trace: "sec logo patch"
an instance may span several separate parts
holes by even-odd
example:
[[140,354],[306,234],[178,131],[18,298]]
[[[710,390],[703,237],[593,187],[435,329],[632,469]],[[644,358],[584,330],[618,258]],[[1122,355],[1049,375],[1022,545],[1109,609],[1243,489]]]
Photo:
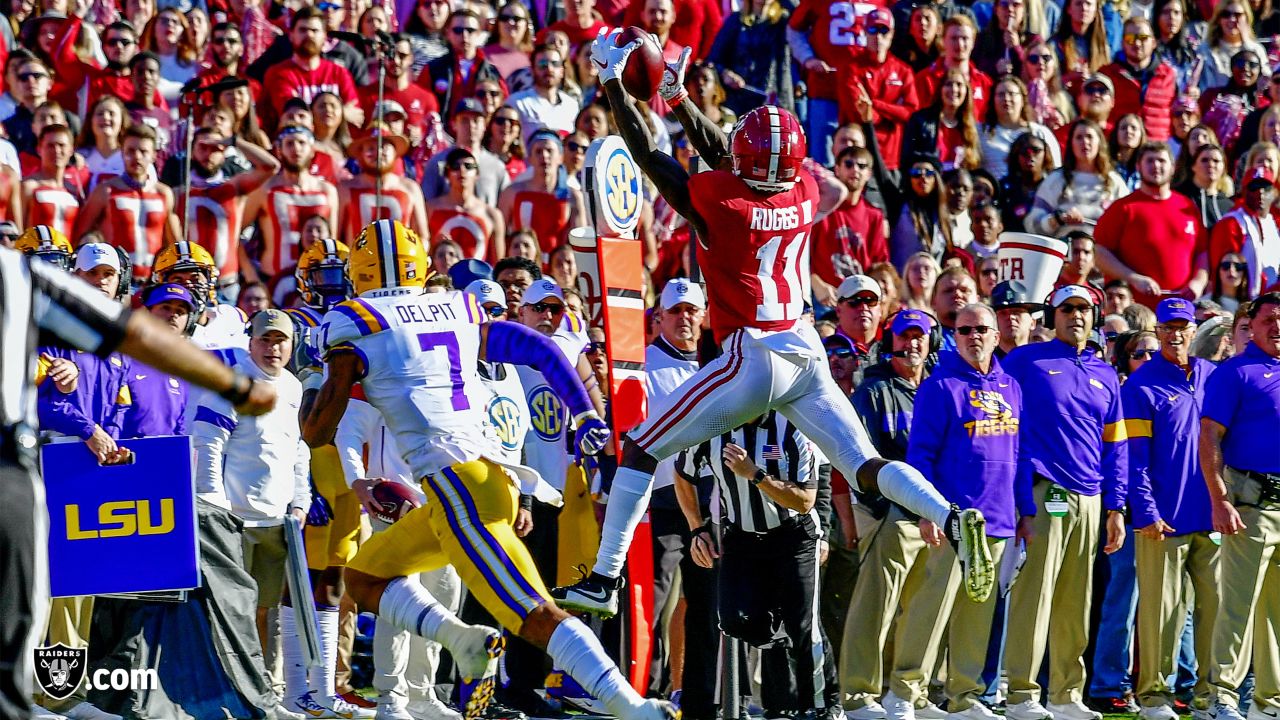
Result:
[[512,400],[504,396],[494,397],[488,408],[489,421],[499,441],[504,449],[511,451],[518,449],[522,438],[519,432],[520,428],[520,413],[518,405]]
[[555,441],[561,438],[564,431],[564,406],[559,397],[546,384],[533,388],[528,397],[531,424],[538,437],[545,441]]

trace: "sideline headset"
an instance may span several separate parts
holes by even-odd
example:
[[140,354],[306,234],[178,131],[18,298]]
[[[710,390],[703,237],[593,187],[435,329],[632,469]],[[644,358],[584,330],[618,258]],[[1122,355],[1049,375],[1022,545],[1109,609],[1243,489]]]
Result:
[[1101,292],[1089,286],[1081,285],[1065,285],[1052,292],[1046,300],[1044,323],[1045,327],[1050,330],[1055,329],[1056,308],[1071,297],[1088,300],[1092,307],[1092,331],[1101,328],[1103,319],[1102,310],[1104,299]]
[[[188,312],[186,323],[182,331],[183,336],[189,338],[193,336],[194,332],[198,325],[199,313],[198,301],[193,301],[194,304]],[[142,292],[141,297],[143,305],[149,307],[147,304],[156,291],[168,284],[159,284],[145,287]],[[187,293],[191,294],[189,288]]]
[[[935,355],[941,350],[943,338],[941,326],[937,317],[930,312],[911,308],[910,312],[919,312],[928,318],[930,322],[930,329],[928,335],[928,355]],[[893,321],[900,314],[909,310],[898,310],[884,322],[884,337],[888,342],[888,347],[882,350],[881,355],[887,357],[894,357],[893,344],[895,336],[892,330]],[[882,342],[882,348],[886,347]]]

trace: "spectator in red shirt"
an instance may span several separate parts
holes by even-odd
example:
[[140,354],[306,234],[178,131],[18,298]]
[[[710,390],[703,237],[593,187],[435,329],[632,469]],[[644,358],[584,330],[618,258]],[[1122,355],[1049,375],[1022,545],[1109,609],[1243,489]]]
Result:
[[829,0],[802,0],[788,22],[787,40],[795,60],[802,65],[807,89],[808,105],[806,128],[809,155],[822,165],[830,166],[833,160],[829,144],[838,124],[838,73],[850,71],[858,61],[861,53],[856,41],[854,5],[847,3],[834,3]]
[[1134,290],[1135,300],[1153,308],[1164,293],[1171,291],[1191,300],[1202,296],[1208,283],[1208,239],[1197,208],[1190,199],[1171,190],[1173,159],[1167,144],[1147,143],[1140,148],[1138,158],[1140,185],[1136,191],[1114,202],[1099,218],[1095,233],[1097,264],[1107,278],[1125,279]]
[[1154,55],[1156,45],[1152,25],[1144,17],[1132,17],[1124,23],[1123,52],[1117,56],[1117,61],[1103,67],[1101,72],[1114,82],[1114,113],[1118,116],[1136,114],[1141,117],[1149,140],[1163,143],[1169,138],[1172,120],[1172,107],[1177,95],[1176,71]]
[[[1114,127],[1114,118],[1118,118],[1119,114],[1113,112],[1115,104],[1115,92],[1113,82],[1109,76],[1096,73],[1080,83],[1077,98],[1077,104],[1080,114],[1079,118],[1091,120],[1103,129],[1105,135],[1109,137]],[[1073,123],[1056,128],[1055,133],[1065,157],[1069,150],[1068,143]]]
[[851,122],[866,122],[874,125],[881,155],[884,159],[885,169],[891,172],[895,183],[900,162],[899,158],[904,128],[908,119],[919,107],[914,74],[908,65],[888,52],[893,41],[894,25],[893,15],[888,10],[876,9],[866,16],[866,52],[858,64],[841,69],[838,74],[839,121],[841,125]]
[[1276,172],[1262,165],[1249,172],[1242,195],[1243,200],[1240,206],[1226,215],[1214,226],[1209,249],[1212,267],[1217,268],[1229,253],[1240,254],[1247,266],[1245,278],[1250,297],[1255,296],[1275,286],[1280,279],[1280,236],[1273,210],[1277,195],[1275,184]]
[[[723,14],[718,0],[678,0],[674,3],[675,15],[671,30],[671,41],[678,45],[692,48],[692,59],[704,59],[710,51],[718,31],[723,22]],[[624,13],[621,26],[634,25],[640,27],[645,3],[638,0],[632,0]]]
[[761,93],[777,95],[777,104],[789,110],[794,110],[795,93],[792,80],[790,51],[786,41],[788,14],[779,0],[749,0],[738,12],[727,16],[706,59],[719,71],[720,80],[728,95],[726,103],[738,116],[744,115],[760,103]]
[[537,44],[545,43],[547,34],[552,31],[559,31],[564,32],[570,41],[572,48],[576,48],[584,43],[592,42],[602,29],[606,28],[607,24],[598,18],[595,12],[595,0],[566,0],[565,5],[566,14],[565,18],[552,24],[538,32],[536,39]]
[[[411,43],[407,36],[397,33],[393,38],[391,53],[384,59],[385,73],[383,92],[383,100],[397,103],[406,112],[406,129],[410,142],[415,146],[421,144],[430,114],[439,112],[436,97],[420,86],[412,82],[412,68],[414,57]],[[372,119],[372,112],[378,101],[378,87],[375,83],[360,89],[360,103],[366,117]]]
[[931,104],[947,70],[956,70],[969,80],[975,117],[984,117],[993,83],[992,79],[970,62],[978,31],[974,21],[968,15],[957,13],[945,22],[943,27],[941,56],[930,67],[916,74],[916,86],[918,101],[922,107]]
[[[206,68],[199,73],[200,86],[204,87],[226,78],[241,75],[245,67],[243,37],[241,32],[235,24],[228,22],[224,22],[214,25],[211,32],[206,64]],[[250,90],[255,102],[261,95],[261,85],[256,80],[248,79]]]
[[483,80],[498,81],[505,90],[505,84],[497,67],[487,60],[480,46],[483,34],[481,17],[468,10],[460,10],[452,13],[447,24],[447,38],[451,53],[431,61],[418,76],[416,83],[435,93],[438,107],[451,111],[460,99],[474,96],[476,84]]
[[819,302],[828,307],[834,307],[837,300],[836,289],[845,277],[862,273],[876,263],[888,261],[887,224],[883,212],[869,203],[863,193],[872,175],[873,157],[865,148],[849,147],[840,153],[836,160],[835,175],[849,191],[847,199],[813,228],[812,270],[811,275],[813,291]]
[[288,99],[297,97],[309,103],[322,92],[331,92],[345,100],[344,115],[349,122],[358,126],[363,125],[363,113],[357,102],[357,89],[351,75],[345,68],[320,56],[327,37],[321,12],[311,7],[304,7],[294,15],[290,29],[293,54],[290,59],[270,68],[264,78],[263,85],[266,95],[266,108],[269,112],[268,125],[273,126]]

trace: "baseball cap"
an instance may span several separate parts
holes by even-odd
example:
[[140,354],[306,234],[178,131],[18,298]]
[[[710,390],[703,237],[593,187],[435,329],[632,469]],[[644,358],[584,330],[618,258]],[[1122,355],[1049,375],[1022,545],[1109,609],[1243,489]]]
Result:
[[104,243],[87,243],[79,248],[76,254],[76,260],[75,271],[89,271],[103,265],[110,266],[119,273],[121,269],[119,255],[115,247]]
[[852,341],[849,337],[839,333],[837,333],[823,339],[823,345],[825,350],[840,349],[846,349],[852,352],[856,353],[857,349]]
[[846,298],[853,297],[860,293],[869,292],[877,298],[882,298],[882,290],[878,282],[869,276],[860,274],[847,277],[840,284],[837,290],[838,299],[842,300]]
[[193,309],[197,306],[187,287],[178,284],[170,283],[156,286],[146,293],[144,301],[145,307],[149,308],[164,302],[172,300],[178,300],[183,302]]
[[884,27],[892,30],[894,27],[894,19],[891,12],[882,8],[877,8],[866,14],[865,27]]
[[919,310],[907,309],[896,314],[891,325],[891,330],[894,335],[901,335],[911,328],[920,329],[925,335],[929,333],[933,325],[931,318],[925,313]]
[[449,268],[448,273],[454,288],[467,288],[475,281],[479,279],[492,279],[492,267],[486,262],[471,257],[457,262]]
[[1195,313],[1193,304],[1183,298],[1166,298],[1159,303],[1156,308],[1156,316],[1157,322],[1162,324],[1178,320],[1183,320],[1191,323],[1195,323]]
[[506,308],[505,292],[499,284],[489,279],[479,278],[467,285],[465,291],[475,296],[481,304],[494,303]]
[[551,280],[546,278],[542,278],[533,282],[525,291],[522,297],[521,305],[532,305],[543,301],[548,298],[554,297],[563,303],[564,299],[563,293],[558,284]]
[[1275,173],[1267,167],[1263,166],[1259,166],[1250,171],[1247,176],[1245,183],[1245,187],[1251,187],[1255,185],[1275,185]]
[[476,98],[466,97],[459,100],[454,106],[454,116],[466,113],[470,113],[482,115],[486,114],[483,106]]
[[271,331],[277,331],[291,337],[294,331],[293,322],[285,312],[275,309],[268,309],[257,312],[250,320],[250,335],[255,338],[260,337]]
[[385,120],[391,115],[398,114],[402,117],[407,117],[407,113],[402,105],[394,100],[384,100],[380,103],[376,104],[373,110],[373,118],[378,119]]
[[1093,84],[1100,84],[1105,86],[1110,92],[1114,94],[1115,90],[1113,81],[1106,75],[1100,73],[1096,73],[1087,77],[1081,85],[1082,90]]
[[1097,300],[1093,293],[1088,289],[1080,285],[1065,285],[1057,290],[1051,295],[1049,303],[1051,307],[1056,308],[1066,302],[1068,299],[1075,298],[1083,300],[1091,305],[1097,305]]
[[663,289],[660,299],[662,309],[669,309],[680,303],[687,303],[703,310],[706,304],[705,295],[699,284],[683,278],[676,278],[668,282]]

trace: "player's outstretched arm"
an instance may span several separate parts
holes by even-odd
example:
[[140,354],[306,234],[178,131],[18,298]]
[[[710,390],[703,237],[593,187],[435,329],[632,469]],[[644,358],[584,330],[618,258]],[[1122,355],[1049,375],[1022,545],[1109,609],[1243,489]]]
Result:
[[331,353],[327,362],[329,374],[302,426],[302,437],[309,446],[314,448],[332,444],[338,426],[347,408],[352,388],[363,373],[362,361],[357,353],[352,352]]

